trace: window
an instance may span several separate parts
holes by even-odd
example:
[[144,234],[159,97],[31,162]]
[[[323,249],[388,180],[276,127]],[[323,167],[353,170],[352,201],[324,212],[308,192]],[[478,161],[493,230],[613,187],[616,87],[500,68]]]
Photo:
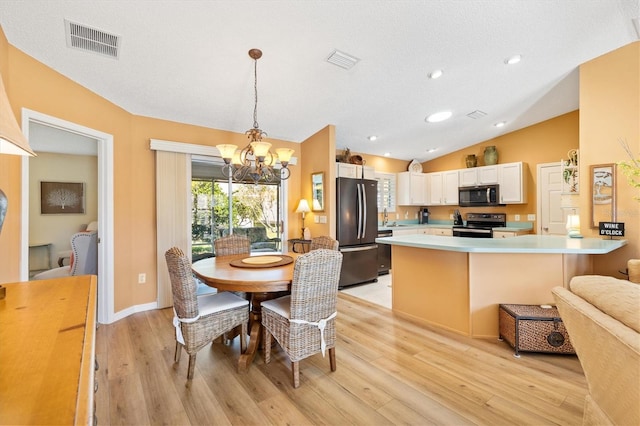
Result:
[[396,212],[396,177],[395,173],[375,172],[375,178],[378,182],[378,188],[377,201],[378,211],[382,212],[386,207],[387,213]]

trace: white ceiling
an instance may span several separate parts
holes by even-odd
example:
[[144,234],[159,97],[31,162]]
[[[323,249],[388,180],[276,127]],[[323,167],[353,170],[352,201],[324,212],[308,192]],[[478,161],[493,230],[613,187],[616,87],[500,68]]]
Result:
[[[428,160],[577,109],[578,105],[578,65],[640,38],[632,20],[640,17],[640,0],[403,0],[207,1],[118,1],[0,0],[0,22],[11,45],[134,114],[243,133],[253,125],[253,60],[246,54],[250,48],[260,48],[264,55],[258,62],[258,122],[270,137],[299,142],[329,124],[336,125],[337,147],[378,155],[389,152],[393,158]],[[66,47],[64,19],[121,36],[121,46],[118,60]],[[324,61],[335,48],[361,59],[353,69],[345,70]],[[423,121],[427,115],[448,108],[454,117],[442,123],[430,124]],[[523,60],[515,66],[504,65],[504,58],[521,53]],[[434,68],[445,71],[440,79],[430,80],[427,76]],[[466,116],[477,109],[488,114],[475,120]],[[506,126],[498,130],[492,124],[505,120]],[[366,140],[371,134],[379,137],[374,143]]]

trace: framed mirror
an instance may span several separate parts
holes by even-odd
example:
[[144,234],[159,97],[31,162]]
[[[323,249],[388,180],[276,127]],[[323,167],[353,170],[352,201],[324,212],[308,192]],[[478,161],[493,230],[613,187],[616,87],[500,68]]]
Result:
[[312,198],[312,202],[311,211],[324,211],[324,172],[316,172],[311,175]]
[[590,168],[591,192],[592,196],[592,216],[591,227],[598,227],[600,222],[605,222],[616,221],[616,208],[615,173],[616,173],[615,164],[601,164],[599,165],[592,165]]

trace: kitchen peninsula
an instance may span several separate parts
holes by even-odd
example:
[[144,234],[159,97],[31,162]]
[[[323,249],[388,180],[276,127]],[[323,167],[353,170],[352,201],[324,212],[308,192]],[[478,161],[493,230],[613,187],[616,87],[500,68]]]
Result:
[[527,235],[503,239],[469,238],[416,234],[376,239],[377,244],[391,244],[393,261],[392,278],[392,309],[396,313],[423,321],[465,335],[477,338],[498,338],[498,307],[499,303],[520,304],[552,304],[551,288],[561,285],[567,286],[573,276],[592,273],[591,256],[609,253],[625,245],[626,240],[607,240],[595,238],[573,239],[563,236]]

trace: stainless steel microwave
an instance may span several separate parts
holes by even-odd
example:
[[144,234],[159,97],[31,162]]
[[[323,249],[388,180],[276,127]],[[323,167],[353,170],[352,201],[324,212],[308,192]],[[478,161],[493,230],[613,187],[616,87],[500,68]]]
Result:
[[499,185],[495,184],[496,185],[485,185],[470,187],[459,187],[459,206],[463,207],[486,206],[495,206],[500,205],[499,189]]

